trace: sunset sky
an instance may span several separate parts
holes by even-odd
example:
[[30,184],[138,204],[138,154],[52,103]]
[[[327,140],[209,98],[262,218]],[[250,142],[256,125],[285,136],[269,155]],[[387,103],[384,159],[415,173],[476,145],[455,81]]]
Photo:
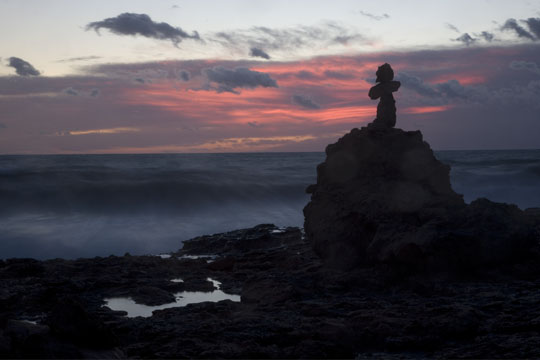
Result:
[[81,1],[67,0],[0,0],[0,154],[131,153],[271,151],[321,151],[352,128],[364,126],[375,117],[377,103],[366,96],[374,82],[377,66],[390,62],[402,87],[395,95],[397,103],[397,128],[420,130],[434,149],[493,149],[540,148],[540,0],[408,1],[222,0],[106,0]]

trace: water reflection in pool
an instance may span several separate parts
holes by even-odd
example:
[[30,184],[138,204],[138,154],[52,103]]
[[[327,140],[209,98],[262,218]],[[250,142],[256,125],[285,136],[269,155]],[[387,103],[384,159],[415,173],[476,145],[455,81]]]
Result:
[[[159,310],[175,307],[181,307],[193,303],[208,302],[217,302],[223,300],[230,300],[238,302],[240,301],[240,295],[225,294],[220,288],[221,282],[208,278],[207,280],[213,283],[217,290],[209,292],[194,291],[184,291],[175,294],[175,302],[154,306],[150,306],[136,303],[135,301],[128,297],[105,298],[106,306],[115,311],[127,311],[127,317],[135,317],[139,316],[144,317],[148,317],[152,316],[152,311]],[[176,281],[181,279],[172,279]]]

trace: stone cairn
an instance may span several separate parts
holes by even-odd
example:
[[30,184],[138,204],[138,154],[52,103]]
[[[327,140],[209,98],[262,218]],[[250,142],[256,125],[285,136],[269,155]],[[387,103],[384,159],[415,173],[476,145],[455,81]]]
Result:
[[397,91],[401,85],[399,81],[393,81],[394,75],[393,70],[389,64],[385,63],[379,67],[376,73],[376,81],[378,84],[372,87],[369,92],[369,97],[373,100],[380,99],[377,109],[377,118],[368,126],[379,128],[390,128],[395,126],[396,122],[396,112],[395,101],[392,93]]

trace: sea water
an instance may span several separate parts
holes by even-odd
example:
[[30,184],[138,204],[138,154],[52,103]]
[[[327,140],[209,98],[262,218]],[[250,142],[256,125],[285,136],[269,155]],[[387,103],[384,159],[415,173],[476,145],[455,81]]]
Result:
[[[132,254],[158,254],[179,249],[183,240],[203,235],[249,227],[262,223],[273,223],[279,226],[302,226],[303,220],[302,210],[309,200],[304,188],[316,182],[316,166],[324,160],[324,153],[243,153],[239,154],[165,154],[143,155],[76,155],[0,156],[0,257],[69,258]],[[462,194],[468,203],[478,197],[486,197],[494,201],[515,203],[521,208],[540,207],[540,150],[513,150],[509,151],[442,151],[434,153],[438,158],[451,166],[451,182],[455,191]]]

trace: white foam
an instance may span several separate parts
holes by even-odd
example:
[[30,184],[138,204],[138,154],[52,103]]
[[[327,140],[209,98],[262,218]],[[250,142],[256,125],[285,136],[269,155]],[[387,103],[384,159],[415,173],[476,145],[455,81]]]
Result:
[[218,255],[183,255],[177,258],[180,259],[190,259],[194,260],[201,259],[205,259],[207,263],[209,263],[214,262]]
[[216,255],[183,255],[177,258],[180,259],[194,259],[192,260],[201,259],[214,259],[218,256]]

